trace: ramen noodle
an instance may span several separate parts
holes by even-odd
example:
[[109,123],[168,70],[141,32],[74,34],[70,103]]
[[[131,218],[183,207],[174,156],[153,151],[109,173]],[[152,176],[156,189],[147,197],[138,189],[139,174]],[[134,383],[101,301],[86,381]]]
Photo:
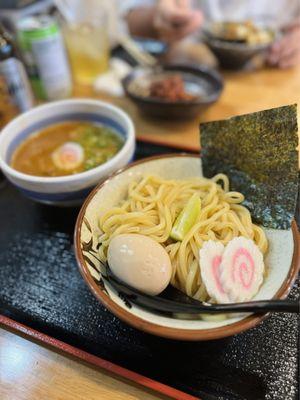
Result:
[[[101,232],[99,254],[102,262],[107,262],[107,250],[111,239],[120,234],[135,233],[147,236],[153,239],[164,247],[169,255],[172,267],[171,283],[188,295],[203,301],[211,299],[201,278],[199,267],[199,251],[205,242],[211,240],[219,242],[225,245],[238,236],[253,240],[263,254],[267,252],[268,244],[264,231],[252,222],[250,213],[242,204],[244,197],[241,193],[229,191],[229,181],[226,175],[219,174],[211,179],[200,177],[183,180],[166,180],[156,176],[146,176],[139,180],[130,183],[125,197],[117,206],[110,209],[100,217],[99,224]],[[195,193],[201,198],[201,211],[193,225],[184,236],[182,240],[175,240],[170,237],[171,230],[178,216],[189,200]]]

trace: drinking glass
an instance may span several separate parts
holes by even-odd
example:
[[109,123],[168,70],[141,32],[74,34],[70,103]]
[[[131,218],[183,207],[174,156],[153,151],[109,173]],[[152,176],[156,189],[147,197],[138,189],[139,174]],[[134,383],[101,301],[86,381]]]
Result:
[[[101,6],[102,0],[74,0],[74,4],[72,8],[72,20],[62,22],[62,28],[73,74],[73,78],[76,83],[91,85],[99,74],[103,73],[108,70],[109,56],[109,44],[105,9]],[[72,3],[72,0],[68,0],[68,3]]]

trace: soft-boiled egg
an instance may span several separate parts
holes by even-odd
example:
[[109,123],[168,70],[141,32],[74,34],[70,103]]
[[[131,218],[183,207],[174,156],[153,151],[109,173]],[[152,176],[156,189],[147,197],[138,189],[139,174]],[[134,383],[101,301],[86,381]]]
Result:
[[75,169],[81,165],[84,159],[84,151],[81,145],[75,142],[66,142],[55,150],[52,155],[53,164],[58,168],[66,171]]
[[147,294],[156,295],[162,292],[170,282],[172,270],[171,262],[169,256],[164,248],[158,243],[149,237],[138,234],[120,234],[112,239],[108,248],[107,260],[110,268],[114,275],[127,284]]

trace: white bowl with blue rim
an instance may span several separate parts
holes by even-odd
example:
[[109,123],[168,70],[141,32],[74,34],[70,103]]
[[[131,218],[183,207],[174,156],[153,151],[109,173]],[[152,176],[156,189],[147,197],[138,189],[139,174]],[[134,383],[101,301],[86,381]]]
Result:
[[[134,126],[129,116],[119,108],[102,101],[87,99],[70,99],[53,102],[33,108],[17,117],[4,127],[0,134],[0,167],[7,178],[14,185],[26,196],[38,202],[54,205],[65,206],[80,204],[95,185],[105,179],[112,173],[121,168],[132,160],[135,148],[135,135]],[[30,135],[50,125],[66,121],[87,121],[101,124],[110,128],[125,139],[122,148],[113,157],[103,164],[88,171],[72,175],[57,177],[42,177],[29,175],[18,171],[10,166],[11,157],[17,147]]]

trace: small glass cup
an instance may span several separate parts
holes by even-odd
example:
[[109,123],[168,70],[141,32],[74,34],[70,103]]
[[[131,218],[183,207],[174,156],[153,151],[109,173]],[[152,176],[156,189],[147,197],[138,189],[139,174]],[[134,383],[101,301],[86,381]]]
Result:
[[76,0],[76,9],[74,13],[74,22],[62,21],[62,29],[65,40],[71,66],[73,74],[73,78],[76,83],[87,85],[92,85],[98,75],[107,71],[109,62],[109,43],[106,19],[106,14],[103,8],[101,8],[101,0],[96,2],[92,1]]

